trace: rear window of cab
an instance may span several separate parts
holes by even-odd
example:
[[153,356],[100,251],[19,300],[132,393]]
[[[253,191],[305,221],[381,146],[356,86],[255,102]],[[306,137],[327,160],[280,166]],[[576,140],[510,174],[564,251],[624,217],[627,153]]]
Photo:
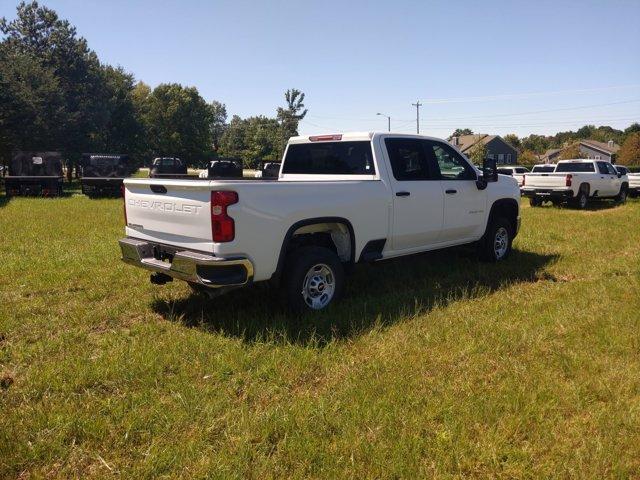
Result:
[[594,164],[590,162],[568,162],[566,163],[560,163],[556,166],[555,173],[562,172],[595,172]]
[[307,143],[299,144],[289,144],[283,166],[283,174],[354,175],[375,175],[375,169],[370,141],[342,141],[338,142]]

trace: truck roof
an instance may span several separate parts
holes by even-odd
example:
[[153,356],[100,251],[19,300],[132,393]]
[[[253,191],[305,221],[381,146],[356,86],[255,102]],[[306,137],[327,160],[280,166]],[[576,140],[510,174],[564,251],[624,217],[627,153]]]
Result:
[[366,132],[338,132],[299,136],[291,137],[288,142],[290,144],[295,144],[326,141],[370,141],[376,136],[382,135],[396,137],[420,138],[424,139],[442,141],[442,139],[423,135],[415,134],[397,133],[391,132],[370,131]]
[[559,160],[558,163],[592,163],[597,160],[591,159],[568,159],[564,160]]

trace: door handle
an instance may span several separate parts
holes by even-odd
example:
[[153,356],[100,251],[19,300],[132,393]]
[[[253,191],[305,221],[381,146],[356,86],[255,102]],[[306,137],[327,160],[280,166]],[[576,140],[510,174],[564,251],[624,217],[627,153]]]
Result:
[[401,192],[396,192],[395,195],[399,197],[403,197],[410,196],[410,192],[406,191],[399,191]]
[[449,189],[444,192],[447,194],[456,194],[457,192],[457,190],[453,189]]

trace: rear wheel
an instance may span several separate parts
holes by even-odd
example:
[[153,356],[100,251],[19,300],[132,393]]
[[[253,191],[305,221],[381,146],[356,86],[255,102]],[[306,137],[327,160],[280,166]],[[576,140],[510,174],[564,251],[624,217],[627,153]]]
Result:
[[579,209],[581,209],[581,210],[586,208],[588,204],[588,197],[585,191],[580,191],[574,201],[574,206]]
[[542,205],[542,200],[538,198],[534,197],[532,199],[531,197],[529,202],[531,207],[538,207]]
[[344,270],[342,264],[336,254],[331,249],[315,246],[308,246],[297,249],[288,256],[285,264],[284,287],[285,300],[289,308],[295,311],[321,310],[326,308],[341,296],[344,286]]
[[507,258],[511,251],[513,238],[513,227],[508,220],[503,217],[496,217],[491,220],[484,238],[479,245],[479,253],[482,260],[493,262],[501,261]]

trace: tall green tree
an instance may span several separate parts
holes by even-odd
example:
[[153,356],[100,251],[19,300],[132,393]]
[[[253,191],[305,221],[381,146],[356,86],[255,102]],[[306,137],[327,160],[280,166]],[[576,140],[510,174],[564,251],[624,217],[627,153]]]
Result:
[[278,161],[282,152],[280,142],[281,138],[280,123],[275,119],[262,116],[251,117],[244,119],[234,115],[222,137],[220,151],[222,155],[241,159],[245,167],[255,167],[258,161]]
[[515,134],[508,134],[503,137],[506,143],[507,143],[517,150],[520,151],[522,146],[519,137]]
[[146,99],[143,116],[148,143],[148,147],[151,154],[157,156],[179,156],[190,165],[197,165],[211,155],[212,143],[211,123],[212,115],[210,107],[200,95],[195,87],[187,87],[177,84],[161,84],[152,91]]
[[636,131],[629,134],[618,152],[617,164],[630,166],[640,166],[640,131]]
[[216,152],[219,148],[222,137],[227,127],[227,112],[226,105],[220,102],[213,100],[210,105],[211,113],[211,133],[213,145],[213,148]]
[[304,104],[305,94],[299,90],[295,89],[288,89],[285,93],[286,106],[278,108],[276,117],[280,125],[283,143],[286,143],[290,137],[298,135],[298,130],[299,122],[305,117],[308,112]]
[[472,129],[466,128],[457,128],[452,134],[450,138],[453,137],[457,137],[465,135],[472,135],[473,133]]
[[487,155],[487,146],[481,140],[472,147],[469,153],[469,157],[475,165],[482,165],[484,160]]
[[[75,28],[67,21],[59,18],[56,12],[34,1],[19,3],[15,20],[0,19],[0,31],[3,35],[0,47],[0,138],[5,139],[6,149],[30,149],[62,150],[71,161],[78,159],[81,152],[101,150],[126,152],[137,147],[141,140],[142,132],[132,104],[133,77],[121,69],[101,65],[95,53],[90,50],[85,39],[78,36]],[[69,177],[72,169],[68,168]]]

